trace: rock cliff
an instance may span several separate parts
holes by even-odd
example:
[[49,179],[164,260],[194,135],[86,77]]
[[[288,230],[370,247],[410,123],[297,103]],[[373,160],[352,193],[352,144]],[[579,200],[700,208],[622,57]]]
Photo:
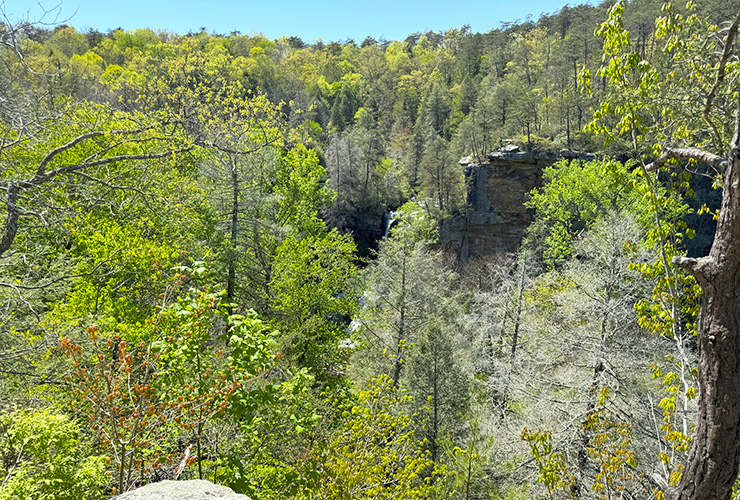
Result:
[[465,173],[468,189],[466,214],[445,221],[440,229],[440,243],[445,250],[456,254],[461,262],[497,253],[516,252],[533,217],[531,211],[524,206],[531,190],[542,185],[542,170],[561,158],[576,159],[587,161],[595,159],[593,155],[566,151],[555,154],[535,151],[527,153],[510,144],[498,151],[488,154],[485,162],[477,162],[468,156],[459,162]]

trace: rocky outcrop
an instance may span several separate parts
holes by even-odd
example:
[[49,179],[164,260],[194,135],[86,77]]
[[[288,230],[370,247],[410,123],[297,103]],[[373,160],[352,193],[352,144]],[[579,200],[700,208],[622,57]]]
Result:
[[597,157],[592,155],[565,151],[556,154],[536,151],[521,151],[517,146],[509,145],[498,151],[488,154],[485,162],[476,161],[473,157],[463,158],[459,163],[465,171],[468,187],[466,215],[446,220],[440,229],[440,242],[443,248],[458,255],[461,262],[497,253],[516,252],[533,217],[531,211],[524,206],[531,190],[542,185],[542,170],[561,158],[576,159],[589,162]]
[[231,489],[224,486],[216,485],[208,481],[202,480],[174,481],[168,480],[149,484],[115,497],[114,500],[231,500],[251,500],[246,495],[234,493]]

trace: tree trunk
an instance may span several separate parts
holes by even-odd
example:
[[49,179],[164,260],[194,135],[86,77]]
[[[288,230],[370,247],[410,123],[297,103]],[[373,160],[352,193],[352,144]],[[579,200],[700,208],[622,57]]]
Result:
[[393,387],[396,388],[398,387],[404,360],[403,356],[405,348],[404,342],[406,339],[406,317],[406,306],[405,302],[406,294],[406,255],[404,254],[402,263],[401,292],[399,312],[400,315],[398,324],[396,341],[397,355],[394,365],[393,374]]
[[679,485],[668,490],[668,497],[675,500],[716,499],[729,499],[738,474],[738,465],[740,461],[740,153],[738,149],[740,129],[740,103],[729,157],[725,162],[722,206],[715,237],[709,256],[700,259],[678,258],[674,262],[691,271],[701,284],[704,301],[700,315],[698,372],[699,379],[698,420],[686,467]]
[[521,270],[520,277],[518,298],[514,329],[512,340],[512,344],[510,358],[511,367],[513,370],[513,365],[517,349],[521,317],[523,298],[525,274],[526,270],[526,264],[523,256],[521,263]]
[[0,240],[0,257],[10,248],[14,241],[18,230],[18,222],[20,215],[20,211],[17,205],[20,189],[19,184],[12,182],[8,183],[6,204],[7,210],[7,217],[4,234]]
[[[230,243],[228,263],[227,294],[227,299],[230,305],[234,302],[235,295],[236,275],[237,246],[238,238],[239,204],[239,181],[236,161],[235,158],[231,158],[231,166],[232,200],[230,230]],[[232,306],[228,305],[228,314],[232,313]]]

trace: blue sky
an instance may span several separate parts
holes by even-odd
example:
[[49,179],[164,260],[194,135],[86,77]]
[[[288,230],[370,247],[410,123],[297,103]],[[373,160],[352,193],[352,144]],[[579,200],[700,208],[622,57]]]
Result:
[[528,14],[536,20],[542,13],[553,13],[566,4],[576,5],[587,1],[547,0],[515,0],[501,1],[463,0],[458,2],[446,0],[367,0],[359,2],[348,0],[301,1],[297,0],[147,0],[64,0],[60,3],[56,0],[0,0],[6,15],[12,20],[29,17],[37,20],[45,8],[52,11],[44,19],[49,22],[64,22],[82,31],[91,27],[104,32],[119,27],[126,29],[146,28],[166,30],[182,34],[205,27],[207,31],[225,34],[236,31],[246,34],[261,33],[272,39],[282,36],[298,36],[308,43],[320,38],[327,42],[352,38],[359,43],[367,36],[391,40],[402,39],[415,32],[431,30],[440,31],[469,24],[473,31],[484,32],[499,27],[501,23],[525,19]]

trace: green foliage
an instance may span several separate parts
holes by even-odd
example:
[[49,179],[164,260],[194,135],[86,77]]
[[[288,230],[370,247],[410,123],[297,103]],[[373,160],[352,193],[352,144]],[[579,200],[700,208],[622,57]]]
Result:
[[[142,322],[154,311],[161,291],[169,278],[170,270],[180,255],[180,251],[157,235],[153,222],[146,219],[138,219],[129,223],[96,214],[79,215],[68,224],[68,231],[76,241],[74,254],[78,255],[79,262],[76,274],[85,275],[54,309],[51,321],[66,327],[77,327],[87,321],[108,321],[105,327],[117,328],[127,340],[140,341],[146,337],[140,335]],[[104,267],[108,272],[96,272]]]
[[78,426],[65,415],[42,410],[25,410],[3,414],[0,418],[0,453],[2,460],[0,467],[0,499],[9,500],[24,498],[31,500],[61,500],[98,499],[107,498],[103,490],[109,478],[105,473],[106,457],[86,454],[87,447],[82,443]]
[[[604,41],[602,63],[597,75],[606,80],[609,90],[601,99],[593,120],[586,128],[590,132],[604,135],[607,143],[623,138],[637,158],[660,154],[662,145],[672,143],[689,144],[695,147],[709,146],[724,151],[732,133],[731,126],[723,117],[732,115],[732,99],[726,100],[719,95],[710,113],[704,116],[703,99],[691,99],[697,92],[707,95],[715,83],[714,54],[706,49],[708,41],[719,28],[695,14],[696,6],[689,1],[683,10],[668,2],[664,3],[661,14],[655,22],[655,33],[650,37],[657,50],[651,53],[641,50],[625,27],[625,4],[619,1],[610,9],[608,19],[595,31]],[[687,105],[675,106],[676,98]],[[734,66],[728,70],[733,74],[739,69]],[[721,88],[719,93],[726,93],[727,89]],[[589,83],[585,74],[584,83]]]
[[[657,281],[652,297],[641,300],[637,305],[641,323],[645,328],[675,340],[678,355],[665,358],[669,365],[663,376],[663,365],[653,365],[654,377],[662,379],[667,393],[658,406],[663,410],[664,422],[659,431],[664,435],[660,456],[664,466],[664,475],[672,485],[680,480],[684,453],[690,442],[690,428],[684,417],[696,392],[696,372],[691,355],[700,291],[694,279],[673,266],[673,259],[681,254],[681,241],[693,233],[674,214],[687,211],[674,192],[663,190],[661,184],[677,185],[678,191],[691,192],[681,176],[662,172],[657,175],[646,171],[643,175],[645,199],[649,199],[650,212],[654,217],[649,243],[657,249],[658,261],[636,264],[635,268]],[[719,97],[729,89],[720,83],[722,72],[712,88],[705,110],[696,109],[705,104],[705,99],[693,99],[688,106],[674,106],[679,96],[705,94],[702,88],[709,88],[715,79],[714,57],[706,58],[712,51],[706,49],[716,40],[721,43],[721,37],[714,35],[716,27],[709,26],[690,12],[695,8],[687,4],[687,17],[675,12],[671,4],[665,3],[662,16],[656,22],[658,36],[664,40],[663,52],[668,58],[667,69],[659,67],[658,84],[645,90],[645,100],[631,99],[630,106],[644,115],[648,114],[646,102],[655,107],[652,116],[657,119],[644,129],[645,137],[634,135],[638,139],[648,138],[643,142],[648,146],[654,145],[652,154],[657,155],[661,150],[660,145],[698,145],[725,154],[728,118],[732,111],[724,107],[736,98]],[[628,125],[632,118],[623,119]],[[717,98],[712,107],[711,98]],[[617,19],[621,12],[614,12]],[[704,47],[699,54],[698,46]]]
[[[606,142],[626,140],[638,164],[630,183],[637,198],[646,231],[644,245],[652,250],[654,257],[635,262],[631,266],[654,284],[650,297],[640,298],[635,305],[639,324],[646,330],[673,340],[676,349],[660,364],[652,364],[654,378],[663,378],[666,394],[659,403],[665,420],[659,431],[664,437],[659,452],[664,477],[672,485],[679,480],[690,431],[689,417],[698,382],[692,346],[698,327],[696,323],[700,307],[701,289],[695,278],[674,264],[674,258],[685,255],[685,240],[693,238],[694,232],[683,220],[692,212],[685,200],[694,195],[687,173],[647,171],[647,160],[662,153],[664,146],[687,145],[725,151],[729,135],[727,120],[720,117],[730,115],[725,87],[715,86],[715,60],[706,47],[717,28],[694,14],[695,6],[689,2],[683,12],[666,2],[655,24],[654,43],[658,50],[652,54],[638,49],[625,26],[625,7],[621,1],[610,9],[608,18],[596,32],[604,41],[604,53],[599,75],[610,86],[587,130],[605,136]],[[716,105],[701,109],[705,101],[693,97],[710,89]],[[687,106],[675,106],[676,99],[686,100]]]
[[[206,424],[213,418],[248,406],[267,402],[261,392],[264,388],[257,380],[266,377],[274,359],[272,348],[275,342],[266,336],[265,327],[255,314],[225,316],[225,305],[220,301],[225,293],[214,293],[206,287],[202,291],[189,290],[188,294],[180,297],[157,319],[156,341],[151,345],[160,367],[153,383],[166,398],[175,404],[174,422],[186,432],[192,433],[197,451],[193,454],[197,462],[199,479],[204,477],[202,466],[203,458],[202,446]],[[218,319],[224,319],[230,327],[220,334],[214,330]]]
[[[203,478],[204,451],[211,424],[215,419],[234,418],[239,420],[246,415],[275,411],[264,407],[281,405],[281,392],[300,394],[306,378],[305,373],[299,373],[284,382],[267,383],[266,379],[278,356],[272,353],[275,341],[269,338],[266,327],[255,314],[226,316],[223,291],[180,289],[187,275],[177,273],[170,288],[164,292],[164,307],[145,321],[140,336],[147,341],[128,342],[113,331],[95,325],[88,327],[89,342],[81,345],[63,337],[60,345],[73,364],[73,373],[66,378],[75,387],[68,404],[86,420],[116,464],[116,487],[119,492],[127,488],[138,474],[143,481],[161,467],[182,469],[185,465],[197,464],[199,477]],[[245,442],[251,444],[260,421],[254,417],[240,426]],[[188,451],[185,463],[179,463],[174,442],[181,436]],[[205,273],[205,268],[179,269],[196,275]]]
[[324,443],[318,443],[311,451],[307,459],[312,471],[307,478],[306,487],[296,498],[375,499],[407,498],[412,499],[428,498],[435,491],[435,483],[447,474],[446,467],[435,465],[424,445],[417,437],[411,416],[402,412],[409,398],[395,388],[392,379],[381,377],[372,382],[369,389],[357,392],[356,401],[352,406],[337,405],[338,427],[332,439]]
[[471,384],[461,362],[457,358],[457,352],[453,344],[453,322],[456,311],[451,307],[447,309],[441,304],[438,311],[439,318],[431,317],[421,329],[410,336],[410,341],[403,353],[407,374],[400,386],[405,387],[409,393],[418,403],[426,401],[426,408],[420,408],[417,420],[423,423],[421,435],[425,437],[433,459],[437,463],[442,456],[442,445],[446,439],[460,439],[463,426],[459,423],[468,414]]
[[[477,498],[495,498],[494,493],[496,487],[490,479],[488,472],[492,468],[486,457],[495,447],[494,438],[482,431],[480,425],[482,420],[481,415],[471,411],[466,414],[465,420],[469,423],[470,429],[464,446],[457,446],[449,436],[439,440],[444,453],[437,461],[438,464],[443,465],[447,468],[447,475],[436,482],[438,487],[434,498],[445,498],[449,499],[460,498],[464,499]],[[482,390],[478,396],[484,396]]]
[[[210,478],[257,498],[418,498],[529,497],[533,494],[519,473],[521,454],[506,439],[511,420],[548,419],[548,409],[533,402],[553,395],[537,386],[538,372],[562,381],[574,358],[570,352],[542,368],[556,350],[546,337],[579,336],[571,351],[601,356],[638,338],[616,317],[641,289],[636,275],[622,272],[621,233],[605,234],[627,212],[641,212],[647,239],[630,238],[624,248],[636,252],[634,268],[657,285],[637,306],[641,326],[676,341],[676,352],[659,365],[666,390],[660,459],[672,470],[679,470],[695,386],[690,345],[699,299],[695,282],[669,264],[691,234],[682,222],[690,189],[683,177],[649,174],[615,162],[562,162],[545,172],[546,187],[531,196],[538,218],[527,243],[556,270],[531,288],[523,268],[519,287],[502,285],[496,320],[465,329],[459,320],[485,282],[466,288],[434,248],[438,220],[464,211],[466,186],[457,159],[465,154],[482,161],[507,138],[548,150],[596,147],[579,129],[601,97],[590,131],[605,135],[611,147],[645,161],[672,141],[719,146],[728,142],[732,126],[722,117],[735,101],[731,90],[719,89],[716,107],[705,117],[694,95],[712,90],[718,29],[687,9],[666,5],[655,28],[644,22],[653,3],[636,1],[627,10],[619,3],[598,32],[606,50],[600,71],[593,25],[605,7],[578,6],[478,35],[465,28],[414,34],[406,40],[306,44],[295,38],[191,33],[185,36],[147,30],[80,33],[69,27],[25,26],[5,38],[0,53],[0,148],[3,242],[0,288],[0,369],[4,402],[39,398],[64,404],[82,423],[24,412],[2,417],[9,443],[29,438],[20,462],[5,459],[1,498],[35,495],[45,484],[90,485],[84,494],[94,497],[105,484],[104,465],[117,489],[172,474]],[[586,432],[604,492],[617,492],[627,466],[638,462],[627,451],[636,430],[599,409]],[[529,434],[549,494],[567,493],[568,472],[549,435]],[[400,206],[398,221],[365,272],[358,291],[353,232],[363,250],[377,242],[380,216]],[[469,396],[476,383],[486,387],[485,420],[475,430]],[[364,380],[381,372],[393,375],[354,395],[347,373]],[[507,467],[500,471],[482,443],[495,433]],[[589,96],[577,93],[577,71],[583,66],[579,84],[588,86],[591,72],[603,82]],[[109,454],[110,465],[84,448],[78,430],[93,434],[83,440]],[[488,341],[482,349],[469,347],[473,330]],[[508,337],[521,355],[500,357]],[[564,383],[551,390],[558,395],[582,393]],[[740,66],[729,63],[726,80],[735,82]],[[651,246],[657,257],[645,261],[642,246]],[[11,235],[13,214],[19,216],[18,235]],[[360,312],[354,298],[362,294],[367,304]],[[628,390],[645,390],[624,376]],[[511,391],[520,378],[524,392]],[[195,260],[211,255],[208,267]],[[13,185],[22,190],[14,205]]]
[[565,461],[564,455],[560,452],[553,449],[551,432],[538,429],[532,432],[525,428],[522,432],[521,439],[529,445],[531,454],[537,463],[539,475],[537,481],[543,483],[547,492],[548,498],[551,498],[561,490],[567,494],[575,479],[568,471]]
[[525,428],[520,437],[529,444],[530,453],[537,463],[539,475],[537,480],[544,484],[549,498],[579,498],[578,481],[586,482],[599,500],[604,500],[639,491],[645,493],[640,481],[642,477],[637,471],[636,455],[632,443],[634,424],[621,421],[608,407],[610,392],[608,387],[604,385],[599,392],[595,406],[588,414],[582,428],[588,444],[586,455],[596,467],[585,469],[583,463],[579,464],[580,476],[575,475],[567,466],[565,455],[553,447],[551,432],[538,429],[533,432]]
[[366,304],[359,316],[362,327],[359,332],[367,343],[356,364],[370,370],[370,374],[365,374],[359,377],[366,379],[378,373],[388,374],[398,385],[406,362],[406,352],[420,338],[430,333],[438,319],[443,322],[451,316],[443,316],[442,311],[451,303],[443,297],[451,282],[452,274],[442,266],[440,254],[430,251],[429,247],[436,237],[436,224],[417,203],[407,203],[398,212],[398,223],[390,230],[390,237],[382,243],[377,260],[363,276],[366,291],[365,296]]
[[[669,358],[665,360],[679,365],[679,371],[663,373],[658,364],[651,364],[654,379],[661,379],[665,392],[665,397],[661,399],[658,405],[663,411],[663,422],[660,428],[664,442],[658,456],[663,464],[670,485],[678,484],[684,467],[683,462],[691,443],[691,437],[688,433],[685,419],[680,418],[679,412],[682,407],[686,407],[686,403],[694,399],[698,393],[695,385],[685,383],[686,371],[681,362],[675,363],[673,359]],[[691,370],[691,377],[697,377],[696,368]]]
[[433,207],[433,211],[440,220],[449,214],[457,214],[462,210],[465,199],[465,185],[463,173],[456,161],[449,154],[449,143],[440,137],[435,137],[429,146],[421,161],[421,171],[419,176],[420,186],[424,196]]
[[438,230],[436,222],[433,218],[429,217],[420,204],[413,202],[408,202],[399,208],[397,217],[399,222],[391,230],[391,234],[395,237],[390,240],[405,248],[418,244],[427,245],[435,243],[438,238]]
[[620,421],[617,416],[606,408],[609,397],[609,388],[605,385],[600,391],[596,407],[588,416],[585,428],[590,435],[590,447],[587,454],[596,463],[598,468],[591,487],[599,500],[606,500],[612,498],[616,495],[621,495],[635,487],[640,488],[636,471],[636,462],[632,439],[634,424],[627,422]]
[[456,276],[444,263],[442,254],[430,248],[436,233],[436,224],[418,204],[406,204],[397,214],[398,221],[382,244],[377,259],[363,275],[365,306],[357,316],[358,335],[363,341],[355,357],[354,376],[359,379],[385,374],[390,377],[397,388],[406,390],[414,399],[410,404],[416,414],[415,420],[422,428],[418,435],[424,437],[433,461],[439,464],[445,455],[444,444],[451,443],[450,448],[462,444],[465,427],[462,420],[469,407],[471,381],[457,344],[460,340],[460,296],[453,291]]
[[[245,493],[252,498],[267,499],[293,498],[303,485],[301,469],[306,453],[316,436],[314,430],[319,424],[321,417],[314,405],[310,389],[314,380],[305,368],[296,372],[287,380],[281,382],[271,381],[268,377],[281,375],[278,364],[273,372],[265,372],[264,383],[244,396],[232,398],[231,403],[227,409],[225,422],[233,426],[233,435],[224,437],[218,448],[219,454],[207,460],[213,471],[209,477],[215,482],[225,484],[238,492]],[[240,438],[236,441],[234,435]]]
[[291,227],[299,234],[312,235],[323,231],[324,225],[318,217],[318,211],[323,207],[330,205],[336,195],[326,185],[326,174],[315,152],[302,145],[298,145],[289,151],[284,159],[275,188],[275,193],[281,197],[278,203],[278,213],[277,218],[280,224]]
[[673,182],[666,188],[658,184],[658,178],[652,174],[638,169],[632,182],[633,189],[642,199],[643,215],[647,229],[645,240],[646,245],[657,254],[657,258],[651,262],[634,263],[631,267],[656,283],[650,298],[642,298],[635,306],[641,326],[647,330],[671,338],[684,335],[692,336],[696,334],[696,319],[699,313],[701,290],[695,278],[673,264],[674,257],[685,255],[685,240],[693,237],[694,231],[685,224],[684,217],[692,211],[684,200],[684,193],[693,194],[685,177],[678,174],[671,174]]
[[275,296],[275,308],[280,315],[276,323],[285,333],[282,340],[283,352],[301,367],[308,367],[321,382],[337,381],[343,372],[350,353],[352,339],[345,326],[356,310],[356,301],[352,294],[358,270],[353,262],[355,247],[351,239],[333,231],[307,236],[301,239],[292,235],[287,237],[277,249],[272,271],[273,277],[270,284]]
[[583,163],[577,160],[570,161],[563,159],[543,170],[543,187],[532,191],[525,206],[535,209],[535,221],[529,229],[525,245],[533,248],[548,265],[561,264],[573,255],[576,237],[610,212],[617,212],[634,210],[636,200],[629,185],[622,181],[629,176],[628,166],[616,161],[594,161]]

